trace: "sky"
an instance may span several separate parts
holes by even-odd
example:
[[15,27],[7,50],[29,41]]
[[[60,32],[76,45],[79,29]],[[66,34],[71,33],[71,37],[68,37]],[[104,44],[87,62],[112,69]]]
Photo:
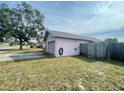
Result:
[[[124,2],[122,1],[100,1],[94,2],[96,1],[28,1],[26,2],[33,6],[31,7],[40,11],[44,14],[45,18],[44,26],[48,28],[48,29],[65,32],[82,35],[85,36],[89,36],[97,38],[103,40],[106,38],[110,37],[111,38],[118,38],[119,41],[124,41]],[[7,3],[11,8],[16,6],[14,5],[21,2],[9,1],[4,2]],[[1,1],[0,3],[2,3]]]

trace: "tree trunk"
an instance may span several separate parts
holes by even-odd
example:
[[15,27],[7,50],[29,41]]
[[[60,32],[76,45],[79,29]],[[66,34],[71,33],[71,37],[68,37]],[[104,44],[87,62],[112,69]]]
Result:
[[23,43],[21,39],[20,41],[20,49],[22,49],[22,43]]

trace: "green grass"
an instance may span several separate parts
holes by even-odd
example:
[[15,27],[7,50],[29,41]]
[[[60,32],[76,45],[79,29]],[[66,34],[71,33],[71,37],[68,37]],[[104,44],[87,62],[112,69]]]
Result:
[[16,62],[1,62],[0,65],[0,90],[81,90],[83,89],[79,86],[83,86],[85,88],[82,90],[124,90],[124,63],[119,62],[115,61],[107,61],[91,59],[80,56],[75,56],[77,57],[69,57],[51,58],[47,58],[32,60]]
[[13,54],[19,54],[26,53],[35,52],[39,52],[43,50],[40,48],[24,48],[20,50],[21,49],[15,48],[17,49],[6,49],[0,52],[0,55]]

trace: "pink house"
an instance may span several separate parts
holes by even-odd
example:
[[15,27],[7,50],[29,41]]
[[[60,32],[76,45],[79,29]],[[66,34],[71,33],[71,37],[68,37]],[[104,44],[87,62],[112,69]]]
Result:
[[46,49],[45,51],[51,54],[52,54],[57,57],[62,56],[69,56],[80,55],[80,44],[83,43],[88,43],[99,42],[100,40],[94,38],[83,36],[72,34],[63,32],[48,30],[47,29],[44,37],[44,38]]

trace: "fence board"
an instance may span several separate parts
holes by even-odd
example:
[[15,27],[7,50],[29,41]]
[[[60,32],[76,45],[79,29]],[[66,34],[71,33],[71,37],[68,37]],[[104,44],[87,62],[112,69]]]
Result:
[[95,43],[91,43],[90,45],[89,43],[88,50],[88,56],[94,58],[96,57],[96,48]]
[[120,43],[120,60],[124,60],[124,43]]
[[97,43],[96,46],[96,50],[97,48],[96,53],[96,57],[99,58],[104,58],[105,56],[105,47],[103,43]]
[[102,58],[109,59],[124,60],[124,43],[109,44],[105,43],[91,43],[87,44],[81,44],[80,48],[81,50],[81,54],[82,54],[89,57],[94,58],[100,58],[104,59]]
[[83,55],[88,56],[88,44],[86,42],[85,44],[81,44],[80,47],[81,47],[80,50],[82,52],[79,52]]

